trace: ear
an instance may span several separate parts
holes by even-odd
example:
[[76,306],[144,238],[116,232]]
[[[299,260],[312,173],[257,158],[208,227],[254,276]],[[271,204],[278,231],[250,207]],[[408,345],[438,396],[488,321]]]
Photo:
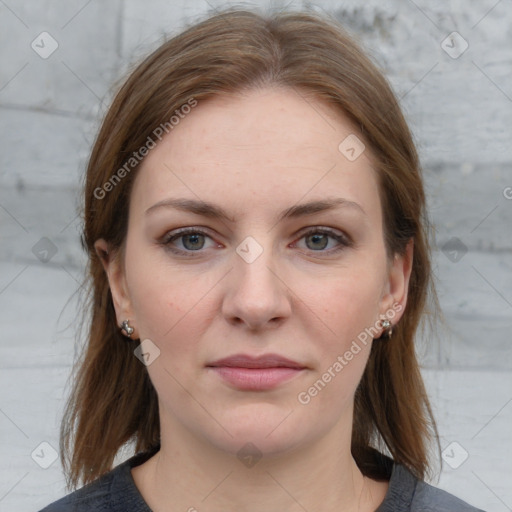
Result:
[[[388,264],[388,275],[384,293],[381,300],[380,311],[381,318],[388,316],[394,325],[396,325],[404,313],[407,304],[408,290],[412,267],[413,260],[414,240],[410,238],[403,255],[395,254],[393,261]],[[393,315],[385,314],[393,310]]]
[[[116,313],[117,323],[119,327],[123,321],[132,319],[132,325],[134,316],[125,277],[123,262],[118,250],[113,250],[110,245],[103,239],[98,239],[94,245],[97,254],[101,261],[107,276]],[[132,336],[133,340],[137,338],[136,326]]]

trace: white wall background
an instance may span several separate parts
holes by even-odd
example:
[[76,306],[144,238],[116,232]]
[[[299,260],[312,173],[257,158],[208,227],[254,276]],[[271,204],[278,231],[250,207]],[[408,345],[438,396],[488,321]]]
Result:
[[[445,458],[441,479],[437,485],[488,511],[512,511],[512,441],[509,434],[512,420],[512,0],[405,0],[365,1],[318,0],[308,5],[332,14],[345,23],[384,70],[396,90],[415,135],[425,169],[431,214],[436,234],[435,267],[441,301],[447,324],[438,339],[419,340],[418,350],[439,423]],[[73,323],[77,317],[75,295],[85,262],[77,239],[80,227],[76,200],[88,153],[115,84],[135,62],[157,46],[165,37],[213,9],[229,4],[212,0],[109,0],[0,0],[0,344],[2,356],[0,360],[0,511],[35,511],[65,493],[61,469],[45,442],[58,450],[58,428],[75,348]],[[308,3],[296,1],[287,4],[300,8]],[[263,0],[243,5],[271,5]],[[455,39],[445,38],[455,31]]]

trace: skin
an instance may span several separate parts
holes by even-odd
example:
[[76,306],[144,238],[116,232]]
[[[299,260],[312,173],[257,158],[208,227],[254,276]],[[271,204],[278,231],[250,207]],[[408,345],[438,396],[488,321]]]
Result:
[[[97,240],[96,249],[103,257],[119,324],[126,318],[135,329],[132,339],[150,339],[162,352],[147,368],[159,398],[161,425],[161,451],[131,472],[144,499],[155,512],[196,509],[200,512],[228,510],[261,511],[374,511],[383,500],[389,484],[363,477],[350,453],[350,444],[354,395],[370,351],[371,341],[305,406],[296,399],[299,393],[308,389],[349,348],[357,335],[399,304],[392,323],[398,322],[405,307],[412,260],[412,242],[403,257],[386,258],[379,191],[368,148],[352,163],[337,149],[341,141],[355,130],[343,116],[321,101],[301,95],[291,89],[270,87],[201,101],[147,156],[138,172],[131,195],[128,233],[123,254],[112,251],[104,240]],[[231,386],[204,365],[236,353],[259,355],[273,352],[299,362],[308,368],[270,391],[242,391]],[[209,201],[225,209],[232,220],[214,219],[169,207],[148,208],[171,197]],[[276,221],[278,214],[293,205],[335,197],[358,203],[359,207],[344,206],[306,216]],[[264,251],[249,264],[235,250],[250,235]],[[244,466],[235,454],[249,441],[263,456],[253,467]],[[161,239],[183,227],[204,228],[208,236],[177,238],[166,247]],[[327,227],[352,239],[352,245],[344,245],[332,238],[305,236],[306,231]],[[169,246],[187,253],[193,257],[171,253]]]

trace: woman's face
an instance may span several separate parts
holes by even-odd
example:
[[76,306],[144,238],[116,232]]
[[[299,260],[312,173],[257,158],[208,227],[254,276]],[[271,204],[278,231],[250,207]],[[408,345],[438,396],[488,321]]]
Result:
[[[326,105],[289,89],[267,89],[202,101],[150,151],[139,170],[132,191],[124,263],[114,259],[106,264],[119,323],[128,317],[138,339],[147,340],[148,371],[159,398],[162,432],[190,434],[226,452],[237,453],[248,441],[269,455],[320,439],[329,432],[351,432],[353,398],[371,348],[372,337],[378,337],[382,330],[378,322],[386,313],[395,325],[405,304],[411,255],[387,261],[383,232],[383,222],[377,182],[367,151],[354,144],[352,125]],[[301,369],[284,369],[276,358],[255,364],[261,369],[210,367],[218,360],[238,354],[254,358],[269,355],[290,359]],[[244,366],[244,361],[231,361],[232,366]]]

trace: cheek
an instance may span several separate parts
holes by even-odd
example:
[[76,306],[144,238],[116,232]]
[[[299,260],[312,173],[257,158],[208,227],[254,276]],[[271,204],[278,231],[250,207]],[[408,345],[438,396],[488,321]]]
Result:
[[197,346],[202,332],[206,330],[211,318],[209,307],[209,292],[217,280],[207,272],[198,278],[197,274],[191,275],[184,266],[179,269],[166,261],[164,251],[143,251],[134,244],[130,247],[127,243],[126,274],[135,323],[142,339],[149,339],[158,346],[164,359],[175,360],[186,358],[188,354],[197,356]]
[[313,417],[329,418],[333,421],[340,416],[351,402],[367,363],[375,333],[372,334],[369,328],[374,327],[378,316],[379,276],[359,275],[353,271],[350,275],[340,273],[335,285],[324,286],[322,294],[319,287],[316,294],[309,288],[309,306],[315,317],[309,326],[307,335],[310,340],[316,340],[315,345],[317,368],[310,380],[297,396],[299,404],[307,404],[304,413]]
[[317,325],[322,325],[326,333],[326,347],[329,351],[342,349],[367,328],[373,326],[379,317],[379,304],[382,292],[382,279],[379,271],[370,271],[352,266],[337,272],[336,277],[319,281],[310,281],[302,287],[300,294],[308,300],[305,301],[318,320]]
[[192,325],[199,326],[197,319],[198,313],[201,309],[200,298],[206,294],[207,289],[203,290],[203,286],[199,284],[197,279],[192,286],[191,281],[179,277],[179,274],[174,274],[172,279],[158,272],[154,267],[145,280],[141,271],[132,282],[131,296],[133,308],[141,335],[152,338],[159,342],[167,342],[179,336],[180,331],[186,330]]

